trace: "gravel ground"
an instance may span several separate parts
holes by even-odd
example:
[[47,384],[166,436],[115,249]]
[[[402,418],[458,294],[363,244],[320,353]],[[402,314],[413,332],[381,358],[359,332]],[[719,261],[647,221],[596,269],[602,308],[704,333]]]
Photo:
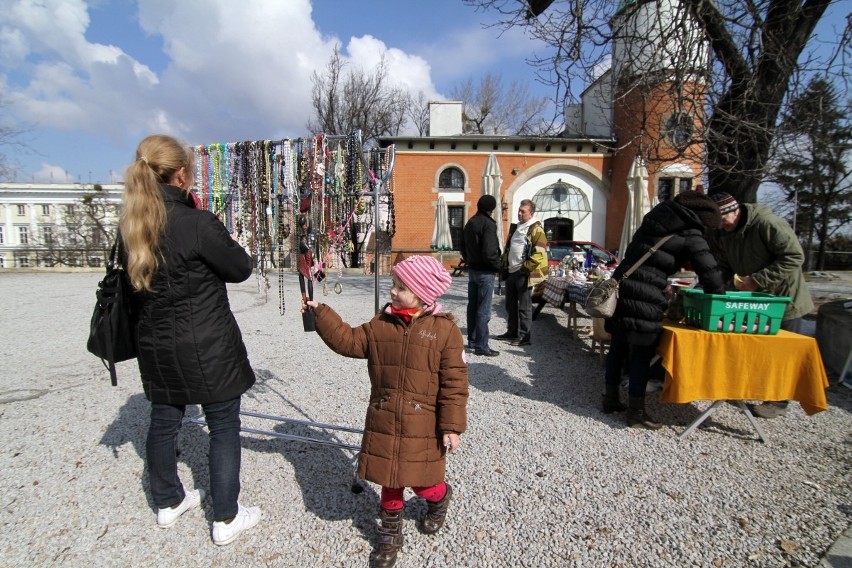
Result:
[[[624,428],[622,415],[602,415],[598,409],[603,370],[588,341],[568,338],[565,315],[547,307],[534,324],[534,345],[520,349],[493,342],[501,356],[490,359],[471,357],[469,423],[460,451],[449,459],[448,478],[456,492],[445,529],[434,538],[416,531],[425,505],[408,491],[405,518],[406,543],[397,566],[620,566],[631,567],[738,566],[814,566],[849,524],[852,513],[852,390],[831,386],[828,391],[829,410],[808,418],[796,403],[786,418],[762,422],[770,442],[762,445],[739,410],[727,405],[684,441],[676,435],[709,404],[662,405],[649,396],[650,409],[666,426],[654,433]],[[209,501],[167,530],[157,528],[143,460],[148,408],[134,362],[119,363],[119,386],[113,389],[100,362],[83,349],[99,273],[0,273],[0,496],[5,513],[0,534],[0,565],[171,566],[364,566],[373,547],[378,503],[377,487],[367,483],[362,494],[352,493],[352,453],[344,449],[250,433],[243,434],[242,503],[263,507],[262,522],[228,547],[215,547],[210,540],[211,512]],[[273,274],[268,303],[257,278],[229,288],[232,303],[259,380],[243,400],[244,410],[358,428],[362,423],[369,391],[365,362],[335,356],[316,335],[302,332],[296,276],[284,276],[287,313],[279,316],[277,279]],[[180,434],[180,473],[187,486],[208,488],[206,430],[188,423]],[[368,319],[373,311],[372,278],[346,276],[342,295],[319,296],[355,325]],[[357,445],[358,435],[246,417],[243,426]],[[466,280],[457,278],[445,298],[445,308],[464,321]],[[494,333],[505,331],[502,298],[495,298]]]

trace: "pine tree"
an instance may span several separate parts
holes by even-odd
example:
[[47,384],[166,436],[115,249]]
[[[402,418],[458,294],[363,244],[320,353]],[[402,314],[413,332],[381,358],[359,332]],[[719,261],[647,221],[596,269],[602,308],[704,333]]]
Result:
[[818,247],[815,262],[810,264],[820,270],[824,270],[826,247],[831,238],[852,226],[852,185],[850,181],[850,151],[852,147],[852,126],[833,86],[823,78],[815,78],[802,93],[793,99],[788,109],[782,116],[778,135],[774,176],[786,193],[787,200],[794,203],[793,224],[799,234],[805,237],[809,260],[816,240]]

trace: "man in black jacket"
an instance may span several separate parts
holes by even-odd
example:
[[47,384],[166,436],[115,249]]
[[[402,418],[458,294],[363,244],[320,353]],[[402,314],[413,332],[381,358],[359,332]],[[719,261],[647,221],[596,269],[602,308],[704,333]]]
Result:
[[469,277],[467,315],[467,325],[468,347],[473,347],[475,355],[496,356],[500,352],[490,349],[488,323],[490,319],[495,276],[500,270],[500,254],[496,222],[491,216],[497,205],[495,197],[487,194],[478,199],[476,215],[468,221],[463,230],[462,256],[468,267]]

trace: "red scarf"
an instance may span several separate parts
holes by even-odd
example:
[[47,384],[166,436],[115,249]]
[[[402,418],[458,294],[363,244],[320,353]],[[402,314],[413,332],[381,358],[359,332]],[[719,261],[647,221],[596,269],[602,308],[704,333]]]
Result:
[[421,308],[409,308],[405,309],[403,308],[397,309],[391,305],[390,308],[391,314],[396,316],[403,320],[406,324],[410,323],[412,317],[421,311]]

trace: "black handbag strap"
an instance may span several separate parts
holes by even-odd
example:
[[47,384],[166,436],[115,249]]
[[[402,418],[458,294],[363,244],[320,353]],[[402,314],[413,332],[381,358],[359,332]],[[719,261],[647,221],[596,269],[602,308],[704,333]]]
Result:
[[118,264],[122,264],[122,253],[124,249],[123,246],[123,240],[119,231],[117,231],[115,240],[111,248],[109,258],[106,264],[106,271],[108,271]]
[[[119,231],[117,231],[115,240],[111,248],[110,255],[106,268],[107,273],[115,267],[122,264],[121,256],[123,249],[123,240]],[[109,372],[112,386],[117,386],[117,376],[114,351],[112,343],[107,340],[105,347],[107,357],[102,362]],[[111,337],[115,331],[111,329],[112,321],[109,317],[105,319],[108,329],[108,336]],[[112,296],[112,302],[116,297],[114,290]],[[98,301],[102,301],[100,297]]]
[[655,245],[654,245],[635,263],[623,274],[621,280],[626,279],[649,258],[666,242],[674,236],[674,234],[670,234],[660,239]]

